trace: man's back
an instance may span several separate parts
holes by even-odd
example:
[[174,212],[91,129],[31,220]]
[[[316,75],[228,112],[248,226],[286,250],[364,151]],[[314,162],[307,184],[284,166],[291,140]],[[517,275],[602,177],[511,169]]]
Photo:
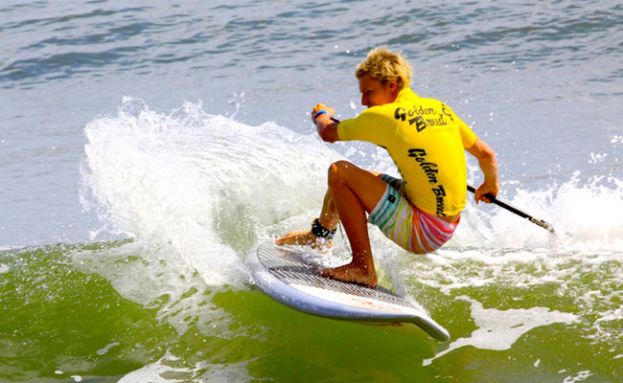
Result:
[[393,103],[372,107],[361,113],[357,118],[342,121],[338,129],[339,140],[360,140],[374,143],[386,148],[398,168],[404,181],[403,189],[409,201],[427,213],[443,217],[458,215],[466,204],[466,166],[464,148],[471,146],[478,138],[467,126],[448,106],[437,100],[419,97],[408,88],[403,88]]

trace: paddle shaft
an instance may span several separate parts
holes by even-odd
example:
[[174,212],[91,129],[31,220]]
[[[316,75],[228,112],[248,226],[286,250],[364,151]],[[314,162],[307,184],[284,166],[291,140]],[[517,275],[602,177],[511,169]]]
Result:
[[[552,225],[543,220],[538,219],[511,205],[507,202],[498,199],[489,194],[484,195],[491,200],[491,202],[523,218],[525,218],[537,225],[553,233],[554,231]],[[476,189],[470,185],[466,185],[469,192],[475,193]]]

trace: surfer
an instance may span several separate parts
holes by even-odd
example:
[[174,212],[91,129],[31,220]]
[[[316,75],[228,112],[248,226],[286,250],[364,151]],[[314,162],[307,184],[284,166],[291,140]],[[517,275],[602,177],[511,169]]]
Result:
[[377,280],[367,226],[367,222],[377,225],[386,236],[407,251],[418,254],[426,254],[439,248],[451,238],[460,220],[460,213],[465,208],[467,178],[465,150],[476,157],[485,180],[475,193],[476,204],[480,201],[490,202],[486,194],[496,196],[499,190],[498,169],[495,152],[460,119],[449,106],[438,100],[419,96],[410,89],[412,69],[404,57],[385,48],[374,48],[357,67],[355,73],[358,80],[362,104],[368,108],[354,118],[340,121],[333,119],[336,110],[323,104],[317,104],[310,114],[321,138],[327,142],[359,140],[376,144],[386,149],[396,165],[402,179],[361,168],[347,161],[339,161],[330,165],[328,172],[328,187],[319,217],[314,220],[309,230],[289,233],[277,240],[277,244],[311,245],[317,247],[330,246],[338,224],[342,222],[352,250],[352,261],[348,264],[333,268],[325,268],[320,271],[322,276],[372,287],[376,286]]

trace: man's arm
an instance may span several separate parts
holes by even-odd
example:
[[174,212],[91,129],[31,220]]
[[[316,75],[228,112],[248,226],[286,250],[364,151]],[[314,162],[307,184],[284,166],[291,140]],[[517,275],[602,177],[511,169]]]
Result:
[[473,145],[465,149],[477,159],[480,167],[484,175],[484,182],[476,191],[474,196],[476,203],[482,201],[490,203],[491,201],[484,195],[488,193],[496,197],[499,191],[498,166],[495,152],[493,150],[487,143],[480,139],[477,139]]
[[334,109],[324,104],[318,103],[312,110],[311,114],[312,120],[315,124],[319,135],[323,141],[332,143],[338,140],[338,129],[339,121],[332,119],[332,118],[335,113]]

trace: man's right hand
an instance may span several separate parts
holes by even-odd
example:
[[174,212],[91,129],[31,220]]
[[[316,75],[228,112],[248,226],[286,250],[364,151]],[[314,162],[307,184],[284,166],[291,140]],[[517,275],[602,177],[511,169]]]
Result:
[[483,183],[483,184],[475,190],[474,196],[476,203],[482,201],[487,203],[491,203],[493,201],[488,197],[491,196],[496,197],[499,192],[499,184],[496,183],[494,184]]

